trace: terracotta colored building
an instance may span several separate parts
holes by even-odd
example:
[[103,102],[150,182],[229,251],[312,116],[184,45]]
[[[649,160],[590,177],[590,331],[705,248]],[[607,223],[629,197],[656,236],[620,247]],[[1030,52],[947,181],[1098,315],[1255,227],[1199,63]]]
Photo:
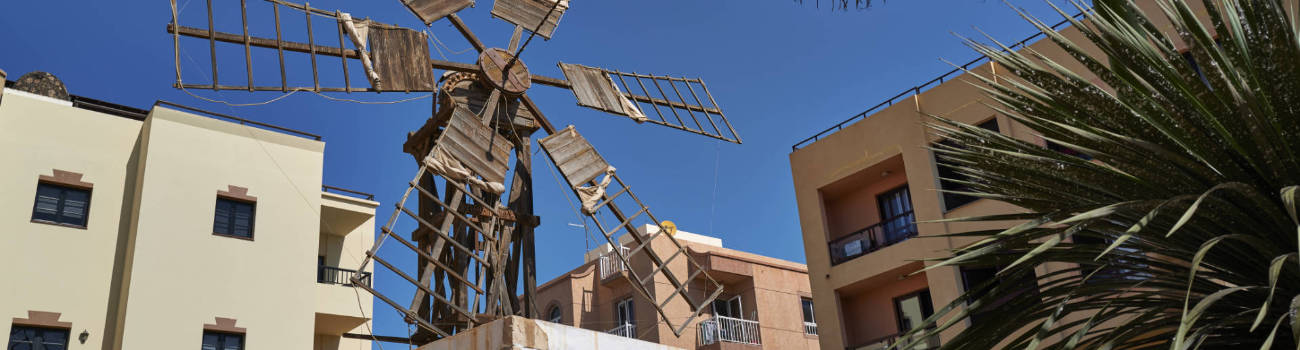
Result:
[[[962,178],[927,147],[944,141],[923,126],[930,114],[981,127],[1067,153],[1075,151],[1045,141],[1030,130],[984,105],[994,103],[968,82],[977,80],[958,69],[905,92],[798,144],[789,155],[819,327],[821,349],[878,349],[897,341],[897,335],[913,327],[969,289],[993,278],[998,267],[972,268],[943,267],[924,272],[922,258],[947,257],[947,251],[973,243],[973,238],[915,238],[942,234],[1009,227],[1012,223],[916,223],[946,219],[1014,212],[1019,209],[1008,204],[961,195],[940,193],[937,189],[962,190],[960,182],[939,180]],[[1039,35],[1023,40],[1012,49],[1028,47],[1079,73],[1087,71],[1055,44]],[[974,60],[965,67],[984,76],[1011,76],[986,60]],[[1088,52],[1098,52],[1076,29],[1063,22],[1055,28]],[[927,342],[937,346],[970,325],[968,319]],[[1038,276],[1067,266],[1050,265],[1037,268]],[[1138,2],[1145,12],[1159,11],[1154,2]],[[1036,288],[1031,280],[995,282],[1025,284]],[[1193,7],[1205,18],[1202,3],[1193,2]],[[1156,25],[1169,31],[1169,25],[1157,17]]]
[[145,110],[68,94],[51,74],[33,74],[6,83],[0,94],[0,195],[0,263],[10,267],[0,288],[0,333],[9,337],[4,349],[369,349],[371,340],[343,337],[347,333],[367,333],[373,299],[348,284],[355,273],[368,282],[370,271],[352,271],[374,238],[374,202],[369,196],[343,192],[322,185],[325,143],[313,135],[283,129],[258,128],[234,119],[161,103]]
[[[700,317],[678,337],[659,318],[650,302],[635,295],[625,266],[609,255],[612,247],[606,245],[586,253],[582,265],[538,287],[538,302],[543,320],[620,335],[687,349],[804,349],[817,347],[818,329],[805,265],[725,248],[721,239],[679,231],[674,236],[713,278],[723,285],[724,290],[707,314]],[[688,316],[683,305],[669,305],[666,310],[671,318],[684,320]],[[689,276],[684,258],[668,267],[677,276]],[[660,256],[668,256],[676,250],[668,243],[652,246]],[[650,271],[648,261],[632,260],[632,268],[641,273]],[[714,291],[688,287],[692,298],[703,298]],[[640,229],[644,233],[655,233],[659,228],[647,225]],[[653,288],[658,292],[671,293],[674,288]],[[628,236],[619,240],[625,245],[632,244]],[[690,286],[703,286],[700,280],[690,281]],[[669,286],[666,281],[655,281],[661,287]]]

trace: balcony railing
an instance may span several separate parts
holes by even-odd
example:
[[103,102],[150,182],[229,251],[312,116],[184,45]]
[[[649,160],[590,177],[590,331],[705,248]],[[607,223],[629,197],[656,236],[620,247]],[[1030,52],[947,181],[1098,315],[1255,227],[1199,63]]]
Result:
[[[619,258],[611,251],[598,256],[601,281],[604,280],[621,272],[627,270],[627,268]],[[621,254],[626,257],[630,250],[626,247],[619,246],[619,248]]]
[[[352,280],[353,276],[358,274],[357,271],[322,265],[318,267],[318,283],[329,284],[348,285],[352,285]],[[367,272],[360,272],[359,280],[367,286],[371,285],[371,273]]]
[[818,335],[817,324],[814,322],[804,322],[804,328],[805,334],[810,335]]
[[636,333],[636,329],[635,324],[627,323],[614,328],[607,331],[607,333],[630,338],[637,338]]
[[699,345],[707,345],[722,342],[726,342],[757,345],[761,345],[759,329],[759,325],[757,321],[747,320],[721,316],[716,316],[711,319],[703,321],[699,324]]
[[840,238],[828,242],[832,264],[839,264],[880,249],[903,241],[917,235],[914,213],[910,211],[887,219],[881,222]]
[[[903,334],[899,333],[875,339],[858,345],[847,347],[846,350],[882,350],[887,349],[891,346],[898,343],[905,343],[910,341],[909,338],[899,338]],[[918,346],[912,349],[939,349],[940,343],[938,336],[931,336],[923,340]],[[919,338],[919,336],[913,336]]]

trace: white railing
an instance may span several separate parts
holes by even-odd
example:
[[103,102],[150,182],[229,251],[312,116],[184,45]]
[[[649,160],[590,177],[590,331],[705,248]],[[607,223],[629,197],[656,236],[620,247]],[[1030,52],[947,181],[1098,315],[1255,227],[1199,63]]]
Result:
[[814,322],[804,322],[804,329],[806,334],[809,335],[818,335],[817,326],[818,325]]
[[[623,271],[627,270],[627,268],[614,252],[610,251],[603,254],[599,257],[600,275],[601,281]],[[621,253],[626,258],[630,250],[626,247],[619,247]]]
[[703,321],[699,324],[699,345],[707,345],[719,342],[728,342],[757,345],[761,345],[759,331],[759,325],[757,321],[747,320],[721,316],[716,316],[711,319]]
[[607,333],[621,336],[631,338],[636,338],[635,324],[627,323],[614,328],[607,331]]

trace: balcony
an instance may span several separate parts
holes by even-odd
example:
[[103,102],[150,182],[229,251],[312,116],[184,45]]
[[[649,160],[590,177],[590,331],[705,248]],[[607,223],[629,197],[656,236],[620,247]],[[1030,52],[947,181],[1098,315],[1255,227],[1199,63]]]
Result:
[[901,242],[917,235],[917,228],[915,224],[915,217],[912,211],[907,211],[866,228],[828,242],[832,265],[836,265]]
[[759,325],[757,321],[747,320],[721,316],[716,316],[711,319],[703,321],[699,325],[699,345],[703,346],[721,342],[734,343],[753,345],[761,345],[759,329]]
[[817,323],[813,322],[804,322],[804,328],[805,334],[810,335],[818,335]]
[[624,337],[633,338],[637,338],[635,324],[627,323],[606,331],[606,333],[612,334]]
[[[621,272],[626,271],[627,267],[614,253],[612,250],[599,256],[598,260],[600,279],[604,281],[609,278],[622,275]],[[626,247],[620,246],[618,249],[625,258],[629,253],[630,249]]]
[[[331,284],[349,286],[353,285],[352,281],[353,277],[358,275],[357,271],[322,265],[318,267],[318,275],[317,282],[323,284]],[[367,272],[360,272],[359,281],[367,286],[371,285],[371,273]]]
[[[883,350],[888,349],[895,344],[908,342],[910,339],[899,337],[903,334],[898,333],[876,339],[863,344],[847,347],[846,350]],[[938,336],[932,336],[922,340],[920,345],[912,349],[938,349],[940,345]]]

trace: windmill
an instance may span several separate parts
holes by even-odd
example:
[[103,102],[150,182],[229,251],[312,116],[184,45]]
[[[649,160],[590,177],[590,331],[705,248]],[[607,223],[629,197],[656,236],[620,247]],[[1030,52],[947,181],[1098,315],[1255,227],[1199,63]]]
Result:
[[[217,31],[212,0],[206,0],[207,27],[182,26],[176,2],[171,0],[173,18],[167,29],[174,39],[177,89],[194,89],[330,93],[379,92],[436,92],[433,114],[420,129],[409,133],[403,148],[420,166],[360,267],[375,263],[416,287],[409,304],[357,280],[353,283],[405,315],[405,321],[420,327],[412,341],[426,343],[508,314],[537,318],[534,231],[541,221],[533,215],[531,135],[541,129],[547,136],[537,140],[582,205],[582,209],[613,247],[620,246],[618,236],[626,231],[632,242],[628,250],[612,249],[613,256],[629,270],[625,277],[639,296],[647,300],[678,337],[724,289],[673,236],[675,230],[657,218],[620,178],[615,170],[573,126],[557,130],[527,94],[533,83],[572,90],[579,105],[646,123],[650,123],[734,143],[741,141],[702,80],[627,72],[558,62],[566,80],[532,74],[520,57],[536,35],[550,39],[569,6],[568,0],[495,0],[491,15],[515,25],[506,48],[487,47],[456,13],[474,4],[474,0],[401,0],[426,26],[446,18],[479,54],[474,64],[430,58],[427,33],[284,0],[264,0],[274,20],[274,38],[250,34],[248,0],[239,0],[241,33]],[[211,82],[187,83],[181,79],[181,37],[206,41],[211,54]],[[222,85],[218,79],[218,44],[243,48],[246,82],[242,85]],[[255,85],[253,51],[275,51],[279,69],[279,85]],[[376,253],[388,241],[409,249],[417,258],[414,274]],[[305,55],[310,59],[312,84],[290,84],[285,55]],[[304,18],[306,42],[287,39],[281,23],[283,18]],[[327,58],[338,58],[342,79],[322,79]],[[407,238],[393,229],[400,218],[408,218],[419,225]],[[337,46],[315,41],[323,29],[337,36]],[[653,233],[637,230],[638,221],[666,227]],[[687,263],[686,278],[675,275],[669,265]],[[671,247],[674,252],[665,259],[651,246]],[[354,84],[349,69],[364,75],[364,83]],[[446,71],[435,80],[434,70]],[[321,20],[334,22],[319,28]],[[415,196],[414,210],[407,202]],[[524,280],[520,299],[518,283]]]

